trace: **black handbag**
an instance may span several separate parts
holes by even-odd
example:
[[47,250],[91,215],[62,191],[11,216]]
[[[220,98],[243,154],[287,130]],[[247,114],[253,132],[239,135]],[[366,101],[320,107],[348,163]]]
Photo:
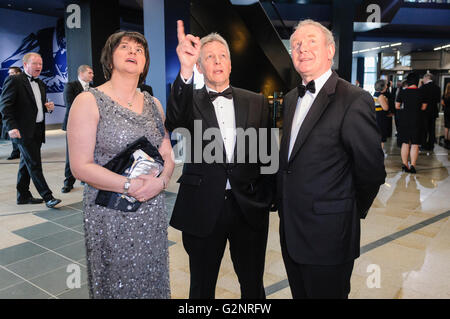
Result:
[[[130,144],[122,151],[107,163],[102,166],[118,174],[126,176],[126,170],[131,167],[134,161],[133,153],[137,150],[141,149],[143,151],[151,157],[162,166],[164,166],[164,162],[161,155],[156,147],[151,144],[145,136],[143,136]],[[109,208],[126,212],[136,212],[142,203],[138,201],[132,202],[128,201],[121,193],[112,192],[103,190],[100,190],[95,200],[95,204]]]

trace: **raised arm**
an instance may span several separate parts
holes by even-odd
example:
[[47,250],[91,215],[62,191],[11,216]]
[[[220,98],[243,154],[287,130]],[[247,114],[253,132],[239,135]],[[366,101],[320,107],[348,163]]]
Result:
[[177,45],[176,51],[180,62],[180,72],[173,84],[171,89],[171,93],[167,105],[165,126],[170,131],[172,131],[179,127],[188,127],[192,121],[192,114],[193,74],[193,69],[200,55],[200,39],[190,34],[185,35],[183,22],[178,19],[177,24],[178,47]]

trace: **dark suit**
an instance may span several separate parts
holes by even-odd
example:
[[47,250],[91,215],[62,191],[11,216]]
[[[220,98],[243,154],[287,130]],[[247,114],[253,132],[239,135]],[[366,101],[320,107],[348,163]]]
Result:
[[[68,82],[65,86],[63,95],[66,108],[65,117],[62,126],[62,130],[66,131],[68,118],[71,106],[76,96],[84,91],[83,87],[80,81],[76,80],[77,81]],[[70,169],[69,155],[68,153],[67,140],[66,143],[66,154],[65,173],[65,177],[64,186],[72,186],[75,182],[75,178],[72,173]]]
[[45,141],[45,112],[48,112],[45,106],[46,98],[45,85],[39,78],[37,81],[39,87],[44,117],[42,122],[36,124],[36,119],[38,111],[35,98],[29,81],[25,73],[8,77],[5,81],[1,98],[0,107],[3,117],[3,123],[7,132],[13,129],[18,129],[21,135],[21,139],[15,139],[19,146],[21,157],[19,167],[17,186],[17,194],[18,200],[24,200],[32,196],[29,190],[30,176],[41,197],[46,201],[53,199],[52,194],[46,182],[42,172],[41,154],[40,150],[41,146]]
[[[173,227],[182,231],[184,246],[190,257],[191,287],[190,298],[214,298],[217,276],[227,240],[229,240],[233,264],[241,285],[241,294],[243,298],[264,298],[263,275],[269,216],[269,206],[272,200],[271,190],[267,181],[270,176],[260,174],[261,162],[249,163],[249,144],[245,148],[245,163],[236,163],[236,147],[233,163],[226,163],[222,137],[218,137],[218,144],[222,145],[223,162],[206,163],[203,158],[199,163],[185,163],[182,175],[178,181],[180,186],[170,223]],[[194,141],[194,120],[200,120],[202,125],[201,135],[209,128],[219,128],[214,107],[205,88],[194,90],[192,84],[186,86],[178,76],[173,85],[166,112],[166,126],[169,131],[182,127],[188,129]],[[236,128],[267,128],[269,122],[267,100],[261,95],[232,86]],[[197,146],[202,152],[211,141],[207,140],[198,145],[195,140],[189,150],[194,160],[194,151]],[[226,191],[227,178],[231,186],[231,191]]]
[[435,129],[436,119],[439,116],[438,107],[441,97],[441,92],[439,87],[432,81],[421,87],[425,101],[423,102],[428,104],[426,109],[422,118],[423,132],[423,141],[422,146],[426,149],[432,150],[436,141]]
[[366,92],[341,79],[333,72],[316,97],[299,131],[289,161],[288,156],[291,130],[299,93],[295,89],[289,92],[284,99],[284,131],[280,148],[280,168],[277,178],[277,189],[280,219],[280,232],[282,251],[292,292],[294,298],[310,297],[315,298],[329,297],[334,298],[345,298],[350,290],[349,282],[354,260],[359,256],[360,234],[360,218],[365,216],[385,179],[384,156],[381,147],[381,139],[377,128],[373,98]]

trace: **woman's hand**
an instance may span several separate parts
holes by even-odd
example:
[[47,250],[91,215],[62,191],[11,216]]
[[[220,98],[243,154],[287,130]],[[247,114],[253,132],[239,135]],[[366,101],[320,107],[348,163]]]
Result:
[[128,195],[129,195],[132,197],[137,198],[136,196],[136,192],[143,187],[143,180],[135,178],[134,178],[130,180],[130,186],[128,191]]
[[160,178],[154,177],[150,175],[141,175],[135,179],[143,183],[142,187],[132,194],[131,195],[139,201],[143,202],[153,198],[157,195],[162,191],[164,187],[164,181]]

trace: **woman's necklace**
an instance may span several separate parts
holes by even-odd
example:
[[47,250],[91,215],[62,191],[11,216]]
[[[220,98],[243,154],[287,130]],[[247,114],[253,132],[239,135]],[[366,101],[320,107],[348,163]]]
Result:
[[131,100],[132,101],[127,101],[126,103],[128,108],[131,109],[133,108],[133,103],[135,99],[136,95],[136,94],[135,92]]

